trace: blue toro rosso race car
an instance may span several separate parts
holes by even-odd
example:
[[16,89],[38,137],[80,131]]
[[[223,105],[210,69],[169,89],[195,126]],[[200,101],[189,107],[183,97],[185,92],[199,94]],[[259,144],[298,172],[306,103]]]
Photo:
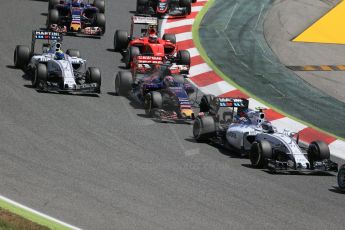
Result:
[[88,1],[84,0],[49,0],[47,24],[49,30],[56,32],[68,34],[82,34],[92,36],[100,36],[105,33],[106,23],[104,12],[105,10],[105,0],[94,0],[92,4]]
[[115,92],[121,96],[128,96],[143,105],[147,115],[158,121],[186,122],[194,120],[194,112],[192,108],[192,104],[189,99],[189,95],[194,92],[193,87],[185,81],[185,76],[180,74],[182,66],[178,66],[174,64],[163,64],[158,61],[157,57],[137,56],[134,61],[138,62],[135,71],[120,71],[115,78]]

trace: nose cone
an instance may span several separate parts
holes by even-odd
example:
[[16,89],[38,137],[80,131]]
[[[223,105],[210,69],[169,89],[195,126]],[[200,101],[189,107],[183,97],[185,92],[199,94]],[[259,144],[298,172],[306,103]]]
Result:
[[76,31],[74,32],[80,31],[81,27],[80,23],[71,23],[70,29],[72,30],[70,31]]
[[192,109],[183,109],[182,108],[181,113],[183,116],[183,117],[192,119],[193,117],[194,119],[194,113]]

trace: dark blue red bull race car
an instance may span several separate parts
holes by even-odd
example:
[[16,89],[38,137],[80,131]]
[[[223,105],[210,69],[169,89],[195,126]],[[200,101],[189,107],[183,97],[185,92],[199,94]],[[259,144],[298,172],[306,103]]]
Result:
[[191,14],[192,4],[193,3],[197,1],[198,0],[137,0],[137,4],[136,11],[137,14],[143,14],[160,16],[186,16],[190,14]]
[[[159,121],[167,121],[184,122],[194,120],[195,116],[192,108],[192,104],[189,99],[189,95],[194,92],[194,87],[185,80],[185,76],[180,74],[180,67],[173,64],[164,64],[157,62],[157,58],[146,56],[145,57],[137,56],[135,61],[138,62],[136,72],[124,71],[120,71],[117,75],[115,81],[115,92],[121,96],[128,96],[143,105],[147,115]],[[152,63],[151,61],[147,59],[152,59]]]
[[82,34],[92,36],[102,36],[105,32],[106,26],[106,22],[104,13],[105,9],[105,0],[94,0],[92,4],[86,0],[49,0],[49,5],[48,7],[49,11],[47,21],[47,25],[49,30],[56,32],[68,34],[75,34],[73,35]]

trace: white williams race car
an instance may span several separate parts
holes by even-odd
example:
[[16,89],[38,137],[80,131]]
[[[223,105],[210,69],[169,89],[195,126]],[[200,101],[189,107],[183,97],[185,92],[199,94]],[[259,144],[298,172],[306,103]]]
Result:
[[330,151],[327,145],[321,141],[314,141],[307,147],[303,147],[299,141],[298,134],[286,131],[280,132],[265,119],[265,115],[262,109],[252,110],[248,108],[249,101],[245,99],[235,98],[218,98],[211,95],[204,95],[200,104],[200,115],[197,117],[193,126],[193,136],[198,141],[208,141],[219,144],[222,146],[249,156],[252,166],[259,168],[267,168],[274,172],[280,171],[293,172],[306,172],[337,171],[337,164],[330,160]]
[[[52,92],[80,94],[99,94],[101,85],[101,74],[99,68],[90,67],[86,69],[86,60],[80,58],[80,54],[78,50],[68,49],[65,54],[61,48],[62,35],[55,32],[33,31],[31,49],[29,47],[17,45],[14,54],[14,63],[15,67],[23,69],[30,77],[32,82],[32,86],[43,92]],[[35,48],[36,40],[43,40],[49,42],[43,44],[43,50],[40,55],[35,53]]]

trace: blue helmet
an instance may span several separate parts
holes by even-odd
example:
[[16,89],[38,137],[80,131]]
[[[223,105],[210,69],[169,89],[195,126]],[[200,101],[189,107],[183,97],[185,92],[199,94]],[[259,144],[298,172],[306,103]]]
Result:
[[65,56],[63,52],[56,52],[55,55],[55,59],[58,60],[62,60],[66,57]]

